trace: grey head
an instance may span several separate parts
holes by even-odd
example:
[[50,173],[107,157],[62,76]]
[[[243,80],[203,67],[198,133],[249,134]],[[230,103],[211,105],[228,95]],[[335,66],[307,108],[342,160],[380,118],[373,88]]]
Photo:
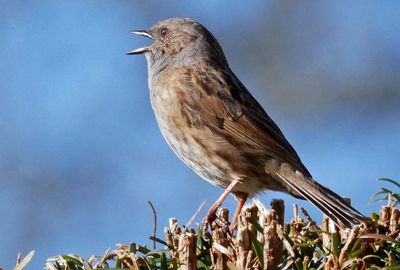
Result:
[[139,30],[131,31],[131,33],[151,38],[154,42],[149,46],[136,49],[127,53],[129,55],[140,54],[144,54],[148,63],[149,76],[154,75],[169,67],[176,67],[199,64],[204,64],[223,67],[227,67],[227,62],[221,47],[212,34],[201,24],[191,19],[185,18],[173,18],[158,22],[148,30]]

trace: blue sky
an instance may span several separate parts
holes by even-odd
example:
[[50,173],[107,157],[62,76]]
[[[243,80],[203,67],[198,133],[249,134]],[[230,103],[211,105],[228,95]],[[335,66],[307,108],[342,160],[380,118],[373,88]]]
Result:
[[[400,90],[400,37],[399,4],[395,1],[376,2],[370,1],[331,2],[327,1],[308,3],[284,1],[201,1],[45,1],[0,1],[0,218],[0,265],[8,269],[14,264],[16,253],[36,250],[36,254],[28,269],[38,269],[43,266],[46,258],[54,255],[74,253],[84,256],[103,253],[117,243],[146,242],[152,230],[152,213],[146,201],[151,200],[157,209],[159,221],[159,234],[173,215],[185,224],[205,198],[209,204],[223,191],[202,180],[183,164],[168,147],[160,134],[149,103],[146,64],[143,56],[126,56],[125,52],[147,44],[149,40],[127,34],[131,29],[147,29],[156,22],[169,17],[190,17],[204,24],[219,40],[235,73],[256,97],[281,128],[315,178],[341,195],[351,197],[354,205],[366,215],[380,205],[368,205],[369,197],[381,187],[376,178],[387,177],[399,180]],[[318,219],[320,213],[310,204],[279,193],[267,193],[260,197],[267,205],[272,198],[284,198],[289,210],[294,202],[303,205]],[[225,205],[233,210],[235,202],[231,197]]]

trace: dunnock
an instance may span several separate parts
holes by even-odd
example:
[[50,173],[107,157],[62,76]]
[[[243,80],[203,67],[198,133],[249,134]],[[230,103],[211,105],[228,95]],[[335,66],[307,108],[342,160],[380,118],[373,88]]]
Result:
[[147,31],[131,31],[154,40],[152,45],[128,52],[128,54],[145,54],[148,66],[148,81],[152,106],[161,132],[168,143],[181,160],[203,178],[213,184],[225,188],[225,192],[209,210],[205,220],[210,221],[215,217],[215,212],[227,196],[231,193],[237,198],[238,205],[232,222],[233,226],[248,196],[269,190],[286,192],[297,198],[306,199],[312,203],[340,226],[350,227],[354,224],[363,222],[367,219],[347,203],[340,196],[316,182],[301,161],[295,150],[288,142],[279,128],[231,70],[220,45],[211,33],[202,25],[190,19],[173,18],[159,22]]

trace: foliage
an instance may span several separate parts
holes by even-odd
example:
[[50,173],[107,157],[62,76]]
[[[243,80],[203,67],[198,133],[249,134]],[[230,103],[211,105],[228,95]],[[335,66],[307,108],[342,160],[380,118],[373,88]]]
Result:
[[[386,201],[387,205],[382,206],[380,213],[371,213],[371,220],[368,224],[356,225],[352,230],[346,229],[340,229],[331,221],[324,217],[321,225],[317,226],[315,222],[304,209],[300,209],[304,217],[300,216],[298,209],[294,206],[294,218],[288,223],[283,226],[282,213],[278,213],[283,207],[283,201],[280,207],[272,206],[273,210],[268,210],[259,201],[242,211],[236,233],[232,235],[228,227],[228,212],[225,208],[220,212],[219,217],[212,225],[210,230],[204,230],[200,227],[195,230],[185,226],[180,227],[175,219],[171,219],[169,227],[164,230],[165,240],[160,239],[153,236],[152,240],[163,247],[152,250],[145,246],[134,243],[127,245],[117,245],[117,249],[108,251],[103,256],[92,256],[88,260],[76,255],[60,255],[48,259],[45,266],[46,270],[134,269],[141,270],[198,269],[311,269],[400,269],[400,212],[397,206],[400,200],[399,188],[400,184],[393,180],[387,179],[379,179],[385,182],[391,184],[397,191],[383,188],[373,196],[372,201]],[[15,270],[23,268],[29,260],[24,260],[24,264],[17,265]]]
[[[372,196],[371,202],[379,202],[386,201],[394,206],[398,205],[400,201],[400,194],[386,188],[381,188],[381,191],[380,191],[376,193]],[[400,189],[400,184],[397,182],[391,179],[385,178],[381,178],[377,180],[379,180],[394,185],[395,188]]]

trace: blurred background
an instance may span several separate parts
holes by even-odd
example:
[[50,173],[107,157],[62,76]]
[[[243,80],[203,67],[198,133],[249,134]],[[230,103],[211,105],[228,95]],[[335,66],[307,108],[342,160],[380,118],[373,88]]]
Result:
[[[208,200],[206,209],[223,191],[202,180],[178,160],[161,137],[149,103],[146,62],[143,56],[125,56],[127,51],[149,44],[150,40],[128,34],[131,29],[147,29],[159,20],[172,17],[190,17],[204,24],[219,40],[234,71],[279,125],[315,178],[341,195],[352,198],[354,206],[367,215],[378,208],[380,204],[368,204],[371,195],[382,186],[376,178],[385,177],[400,180],[400,105],[400,1],[251,1],[125,1],[60,1],[48,0],[32,1],[0,1],[0,266],[10,269],[15,263],[16,254],[36,250],[36,254],[27,269],[41,269],[49,256],[74,253],[84,256],[103,253],[117,243],[151,243],[146,239],[152,232],[153,215],[146,201],[151,200],[156,208],[159,222],[158,233],[167,225],[168,218],[174,216],[182,223],[186,223],[204,199]],[[267,206],[272,198],[286,199],[287,219],[291,218],[291,203],[301,203],[319,221],[320,213],[308,203],[277,193],[268,193],[260,196]],[[224,205],[233,210],[235,203],[231,197]],[[204,209],[195,221],[201,221]]]

